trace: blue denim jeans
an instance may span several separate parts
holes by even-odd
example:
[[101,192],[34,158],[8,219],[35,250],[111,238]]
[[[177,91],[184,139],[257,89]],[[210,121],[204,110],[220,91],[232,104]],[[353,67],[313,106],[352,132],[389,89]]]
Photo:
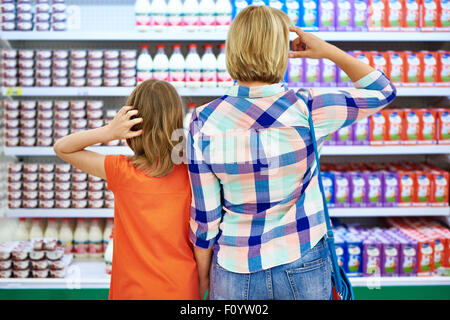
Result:
[[246,274],[230,272],[226,270],[216,263],[216,259],[213,259],[210,274],[210,300],[273,300],[329,300],[331,296],[332,285],[331,278],[331,259],[328,247],[324,238],[304,256],[294,262],[253,273]]

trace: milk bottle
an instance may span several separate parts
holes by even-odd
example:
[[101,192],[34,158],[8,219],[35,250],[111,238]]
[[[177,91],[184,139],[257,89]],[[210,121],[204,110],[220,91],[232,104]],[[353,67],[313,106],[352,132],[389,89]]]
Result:
[[103,243],[103,250],[105,251],[107,247],[110,237],[113,227],[114,222],[113,218],[107,218],[104,230],[103,231],[102,241]]
[[168,81],[169,79],[169,61],[167,56],[165,53],[165,45],[163,44],[158,44],[157,47],[157,53],[154,58],[153,63],[153,79],[161,80],[164,81]]
[[99,220],[98,218],[92,218],[91,223],[88,234],[89,243],[88,246],[88,253],[89,257],[101,257],[103,254],[103,245],[102,241],[103,239],[103,235],[102,231],[100,227]]
[[169,61],[169,80],[172,85],[177,88],[181,87],[185,87],[185,61],[183,56],[181,52],[181,44],[174,44],[172,47],[173,51]]
[[217,87],[217,60],[212,50],[213,46],[212,44],[208,44],[204,46],[204,53],[201,60],[201,73],[202,77],[201,79],[203,87]]
[[424,27],[434,27],[436,26],[437,18],[437,9],[438,7],[436,1],[438,0],[424,0],[423,3],[423,18],[422,22]]
[[197,88],[201,86],[201,60],[197,52],[197,44],[191,44],[187,47],[189,48],[189,52],[186,58],[186,74],[185,79],[186,83],[186,87],[193,88]]
[[233,18],[237,16],[243,9],[249,5],[249,3],[245,0],[235,0],[233,3],[232,10],[233,8]]
[[47,226],[44,235],[45,238],[51,238],[58,239],[58,231],[57,222],[55,218],[48,218],[47,221]]
[[[219,31],[227,31],[231,23],[232,18],[232,9],[230,0],[217,0],[216,5],[216,30]],[[275,2],[279,3],[279,0]]]
[[216,17],[215,19],[216,11],[215,13],[216,8],[215,4],[213,0],[200,0],[199,11],[200,26],[200,30],[203,31],[209,32],[214,31],[215,27],[215,23]]
[[22,218],[22,217],[18,219],[18,225],[15,233],[14,240],[19,241],[26,241],[30,240],[30,238],[29,231],[27,227],[26,218]]
[[186,31],[192,32],[197,30],[199,26],[199,5],[198,0],[185,0],[183,4],[183,24]]
[[113,230],[111,230],[107,247],[105,251],[104,257],[105,261],[105,270],[106,274],[110,275],[111,273],[112,266],[113,252]]
[[135,5],[135,24],[136,30],[141,31],[147,31],[150,29],[151,23],[150,13],[151,11],[150,4],[149,0],[136,0]]
[[169,0],[167,6],[167,24],[170,29],[170,30],[174,30],[176,31],[181,29],[182,25],[182,12],[183,6],[181,0]]
[[151,4],[150,10],[151,12],[151,24],[152,28],[150,28],[154,31],[160,32],[165,30],[167,25],[168,20],[167,22],[168,17],[167,16],[168,8],[166,2],[166,0],[153,0]]
[[152,79],[152,72],[153,64],[152,59],[148,51],[149,45],[145,44],[141,45],[141,52],[137,60],[137,84],[141,83],[146,80]]
[[69,218],[62,218],[62,221],[58,236],[58,238],[59,242],[63,245],[65,249],[65,253],[71,253],[73,250],[73,232],[69,222]]
[[87,255],[89,239],[88,238],[88,231],[85,219],[83,218],[78,218],[77,220],[77,224],[74,235],[74,251],[75,257],[80,258],[86,257]]
[[383,25],[385,12],[385,8],[384,1],[382,0],[373,0],[372,3],[371,7],[372,11],[371,19],[370,20],[372,29],[380,30]]
[[368,7],[367,0],[355,0],[354,5],[354,19],[355,27],[360,30],[366,29],[366,23],[368,11]]
[[218,86],[221,87],[230,87],[232,86],[234,82],[227,70],[226,65],[225,45],[224,43],[219,45],[220,52],[217,58],[217,78]]
[[42,238],[44,237],[44,234],[41,226],[41,222],[40,218],[32,218],[32,225],[31,227],[29,237],[30,235],[30,240]]
[[191,118],[194,111],[195,111],[196,105],[195,103],[190,103],[187,105],[188,109],[183,121],[183,125],[185,130],[188,131],[189,129]]
[[419,22],[420,18],[419,13],[420,13],[419,8],[419,4],[417,0],[406,0],[406,26],[411,28],[415,27],[419,27]]
[[335,8],[334,1],[330,0],[323,0],[325,1],[320,1],[320,18],[319,22],[320,30],[334,30],[335,22]]
[[300,8],[299,3],[295,0],[286,0],[286,6],[287,14],[291,22],[291,26],[297,26],[298,24],[299,19],[300,15]]

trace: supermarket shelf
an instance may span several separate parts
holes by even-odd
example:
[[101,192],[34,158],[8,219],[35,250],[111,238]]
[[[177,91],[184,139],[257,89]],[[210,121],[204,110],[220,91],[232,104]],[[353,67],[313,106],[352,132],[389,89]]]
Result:
[[[377,217],[410,216],[431,217],[442,216],[447,217],[450,213],[450,207],[412,207],[400,208],[396,207],[392,208],[378,207],[380,208],[331,208],[329,209],[331,217]],[[52,217],[56,218],[69,217],[79,217],[90,218],[95,217],[104,218],[113,217],[114,213],[113,209],[106,208],[100,209],[78,209],[74,208],[70,209],[61,209],[57,208],[51,209],[35,209],[20,208],[16,209],[8,209],[7,213],[7,217],[13,218],[24,217],[28,218],[37,217],[47,218]]]
[[[7,96],[97,96],[108,97],[106,96],[117,97],[126,96],[130,95],[134,87],[2,87],[2,95]],[[450,96],[450,87],[397,87],[397,96]],[[177,90],[180,96],[188,96],[211,97],[222,96],[226,90],[225,88],[178,88]],[[338,86],[337,90],[342,89],[347,89],[349,88],[339,88]],[[297,90],[299,88],[292,88],[293,90]]]
[[[395,155],[414,154],[418,155],[437,154],[450,154],[450,146],[446,145],[430,145],[426,146],[324,146],[321,155]],[[6,156],[54,156],[55,154],[52,147],[4,147],[4,152]],[[119,154],[132,155],[132,150],[126,146],[120,146],[116,147],[110,146],[102,146],[98,147],[90,147],[86,149],[103,154]]]
[[[227,37],[227,31],[217,32],[175,32],[171,31],[157,32],[137,32],[133,31],[127,32],[77,32],[73,31],[61,32],[38,32],[32,31],[28,32],[12,31],[10,32],[3,32],[1,39],[12,41],[17,41],[30,40],[37,41],[41,40],[68,41],[225,41]],[[410,41],[420,42],[424,41],[428,42],[433,41],[447,41],[450,37],[450,32],[313,32],[325,41],[379,41],[388,42],[393,41],[397,42]],[[297,36],[293,32],[289,38],[293,39]]]
[[[109,289],[110,278],[105,272],[105,266],[104,262],[97,260],[91,261],[87,261],[74,262],[69,268],[67,277],[63,279],[53,279],[49,278],[43,279],[36,279],[32,278],[22,279],[14,278],[0,279],[0,289],[79,289],[100,288]],[[349,278],[354,287],[363,287],[374,288],[388,286],[434,286],[438,285],[446,286],[450,286],[450,277],[441,277],[436,276],[432,277],[361,277]]]

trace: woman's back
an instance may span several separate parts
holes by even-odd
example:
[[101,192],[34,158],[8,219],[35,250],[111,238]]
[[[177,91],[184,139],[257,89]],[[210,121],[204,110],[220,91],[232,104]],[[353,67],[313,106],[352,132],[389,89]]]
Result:
[[124,156],[105,156],[105,169],[107,177],[108,188],[114,192],[115,202],[114,254],[110,294],[110,299],[198,299],[198,278],[196,266],[188,236],[189,207],[191,199],[191,194],[186,165],[175,166],[172,172],[164,177],[149,177],[143,171],[136,169],[130,161]]

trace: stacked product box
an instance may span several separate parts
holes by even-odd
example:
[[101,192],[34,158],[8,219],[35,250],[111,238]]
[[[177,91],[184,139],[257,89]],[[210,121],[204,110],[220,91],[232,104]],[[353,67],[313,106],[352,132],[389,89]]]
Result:
[[59,50],[40,49],[36,50],[24,49],[1,49],[2,67],[2,85],[6,87],[34,87],[46,87],[50,86],[61,87],[108,86],[106,87],[129,86],[136,86],[136,50],[86,50],[82,49],[66,50]]
[[2,31],[34,31],[32,30],[41,31],[63,31],[67,30],[67,17],[65,0],[38,0],[34,1],[28,0],[0,0],[0,11],[1,15]]
[[114,197],[111,191],[106,190],[106,182],[97,177],[85,173],[65,163],[27,163],[18,162],[9,164],[8,187],[8,208],[109,208],[114,207]]
[[374,164],[352,163],[345,165],[328,164],[324,163],[321,167],[323,172],[322,177],[326,199],[330,207],[340,208],[373,207],[448,207],[449,195],[449,172],[427,164],[401,163],[394,163],[386,164],[380,163]]
[[46,238],[42,239],[34,239],[31,241],[22,241],[0,242],[0,278],[31,278],[64,278],[67,273],[67,268],[71,263],[73,259],[73,255],[69,254],[64,254],[64,247],[57,246],[57,239]]

